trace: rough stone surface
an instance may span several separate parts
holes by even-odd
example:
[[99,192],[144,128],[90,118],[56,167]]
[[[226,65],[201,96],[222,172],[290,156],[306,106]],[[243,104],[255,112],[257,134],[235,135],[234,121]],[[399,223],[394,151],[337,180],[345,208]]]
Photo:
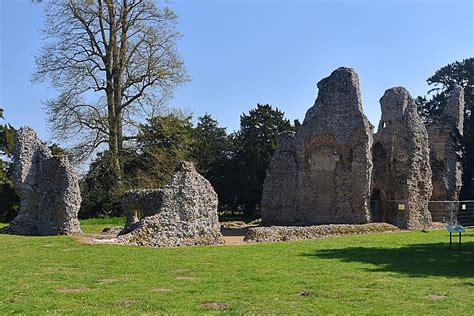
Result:
[[16,132],[13,160],[14,166],[13,181],[15,189],[20,198],[21,206],[17,217],[11,222],[9,226],[1,230],[2,233],[25,235],[52,235],[81,233],[80,225],[77,216],[81,202],[80,190],[76,173],[66,157],[54,157],[47,145],[39,140],[34,130],[28,127],[23,127]]
[[162,196],[163,192],[159,189],[138,189],[136,190],[131,190],[125,193],[122,199],[122,205],[126,218],[126,223],[125,228],[130,227],[137,223],[145,217],[157,214],[158,213],[162,203]]
[[396,227],[386,223],[370,223],[368,224],[351,225],[345,224],[324,225],[312,226],[283,226],[257,227],[249,228],[248,232],[244,240],[247,242],[276,242],[296,240],[312,239],[333,236],[360,234],[375,233],[396,231],[400,230]]
[[125,226],[109,226],[104,228],[101,233],[103,235],[113,235],[115,236],[119,234],[123,231],[124,227]]
[[[217,195],[209,182],[196,172],[192,163],[182,162],[180,169],[167,183],[161,193],[161,204],[154,215],[145,216],[137,223],[137,227],[130,232],[117,237],[118,242],[135,245],[140,245],[154,247],[168,247],[217,244],[223,242],[219,224],[217,210],[218,202]],[[148,201],[149,195],[145,195],[145,201],[140,205],[150,205]],[[150,195],[156,194],[152,201],[159,195],[157,190]],[[154,206],[151,210],[155,212]]]
[[282,137],[268,170],[264,185],[262,201],[262,222],[266,224],[279,225],[306,225],[330,223],[365,223],[370,221],[369,203],[372,164],[371,159],[372,127],[363,113],[358,78],[354,70],[342,67],[337,69],[328,77],[318,82],[319,93],[314,105],[307,111],[304,122],[296,135],[287,134]]
[[262,221],[266,223],[296,223],[296,199],[298,187],[298,173],[295,144],[294,140],[295,132],[284,132],[279,137],[278,142],[278,146],[269,165],[263,187],[262,199],[261,203],[262,207]]
[[449,97],[443,113],[439,119],[427,124],[430,146],[430,157],[432,172],[433,193],[431,199],[434,201],[454,201],[458,200],[462,184],[462,164],[460,160],[462,153],[459,144],[459,136],[463,136],[464,112],[464,92],[462,87],[457,87]]
[[[432,189],[431,178],[432,174],[429,159],[429,151],[428,134],[424,125],[417,113],[415,102],[404,87],[396,87],[387,90],[380,100],[382,114],[377,133],[374,137],[373,158],[374,167],[373,172],[372,188],[373,212],[372,216],[374,221],[384,221],[395,225],[399,227],[412,229],[427,226],[431,221],[431,216],[428,210],[428,202],[431,196]],[[399,205],[404,205],[404,210],[399,210]]]

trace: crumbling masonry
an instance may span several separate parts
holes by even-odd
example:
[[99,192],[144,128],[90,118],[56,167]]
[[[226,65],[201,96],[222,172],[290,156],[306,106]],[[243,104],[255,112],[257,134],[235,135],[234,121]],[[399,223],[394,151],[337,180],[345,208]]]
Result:
[[24,235],[52,235],[81,233],[80,225],[77,216],[80,208],[81,200],[80,190],[76,173],[66,157],[59,157],[53,156],[48,146],[40,141],[33,129],[24,126],[16,132],[13,159],[14,166],[13,183],[16,191],[20,198],[21,207],[17,216],[6,228],[0,230],[0,232],[5,233]]
[[[432,219],[428,207],[429,198],[440,200],[457,200],[460,191],[462,171],[459,160],[460,152],[456,136],[462,134],[464,100],[462,88],[457,88],[452,94],[441,118],[426,127],[418,115],[415,103],[406,89],[398,87],[387,90],[380,100],[382,115],[377,134],[373,137],[373,128],[363,114],[357,74],[350,68],[339,68],[318,83],[318,96],[314,105],[307,111],[303,125],[297,133],[287,132],[281,134],[277,148],[267,171],[262,198],[262,223],[266,225],[308,225],[332,223],[363,223],[384,221],[402,228],[419,228],[430,224]],[[430,155],[433,166],[433,173],[430,163]]]
[[217,211],[218,201],[217,196],[211,184],[196,171],[192,163],[181,161],[180,168],[167,183],[163,190],[136,190],[128,192],[124,197],[123,203],[127,216],[127,224],[118,237],[118,242],[128,244],[155,247],[169,247],[199,245],[209,245],[222,243],[223,239],[220,230]]
[[431,216],[428,210],[428,202],[431,196],[432,189],[431,180],[431,171],[429,159],[429,151],[428,134],[424,125],[417,113],[416,104],[406,89],[402,87],[397,87],[386,90],[380,101],[382,114],[377,133],[374,137],[373,154],[372,153],[374,166],[372,181],[372,213],[373,221],[384,221],[405,228],[418,228],[431,222]]
[[448,99],[447,103],[442,115],[437,119],[427,124],[427,128],[430,141],[430,158],[433,175],[432,181],[433,183],[433,189],[432,200],[439,201],[454,201],[458,200],[462,184],[462,166],[460,159],[462,153],[459,142],[459,138],[463,135],[464,111],[464,92],[462,87],[458,87],[452,93]]
[[318,82],[319,93],[314,105],[307,111],[304,122],[297,134],[286,133],[280,138],[280,142],[268,170],[263,190],[262,205],[262,222],[266,224],[301,225],[332,223],[366,223],[370,221],[369,203],[371,172],[372,168],[371,151],[372,140],[371,125],[363,113],[358,77],[353,69],[341,67],[336,70],[328,77]]

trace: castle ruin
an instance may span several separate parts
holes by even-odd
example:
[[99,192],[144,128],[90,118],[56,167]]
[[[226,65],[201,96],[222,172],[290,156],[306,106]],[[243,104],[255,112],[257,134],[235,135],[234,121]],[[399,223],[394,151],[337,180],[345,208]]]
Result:
[[363,113],[358,77],[353,69],[341,67],[337,69],[328,77],[318,82],[319,93],[314,105],[307,111],[304,122],[297,134],[287,133],[280,138],[280,142],[268,170],[263,190],[262,205],[262,222],[269,224],[304,225],[330,223],[366,223],[370,221],[369,202],[372,164],[371,155],[372,135],[370,123]]
[[263,225],[309,225],[333,223],[342,224],[358,224],[372,222],[387,222],[402,228],[416,229],[430,224],[432,219],[428,207],[429,199],[457,200],[460,191],[462,171],[458,157],[461,153],[455,135],[462,134],[463,114],[463,88],[457,88],[452,94],[441,118],[426,127],[418,115],[415,102],[406,89],[402,87],[389,88],[380,100],[382,114],[377,133],[373,137],[373,127],[363,113],[358,78],[353,69],[342,67],[332,72],[330,76],[318,82],[318,96],[313,106],[307,112],[304,121],[298,133],[286,132],[281,134],[264,183],[261,206]]

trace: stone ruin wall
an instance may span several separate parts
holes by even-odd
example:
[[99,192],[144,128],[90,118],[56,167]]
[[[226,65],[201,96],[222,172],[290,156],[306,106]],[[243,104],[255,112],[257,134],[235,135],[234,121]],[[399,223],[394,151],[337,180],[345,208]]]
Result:
[[[432,221],[427,204],[429,200],[457,200],[461,187],[462,169],[459,160],[461,153],[456,136],[463,133],[464,93],[462,88],[455,88],[441,117],[425,127],[416,111],[416,106],[408,91],[401,87],[389,89],[380,100],[382,115],[377,134],[372,136],[372,126],[363,113],[357,74],[352,69],[341,67],[318,83],[318,96],[313,106],[307,112],[299,133],[287,132],[280,136],[277,149],[269,166],[263,189],[262,204],[262,223],[274,225],[308,225],[332,223],[366,223],[372,221],[384,221],[403,228],[418,228]],[[184,163],[181,170],[170,181],[164,190],[133,191],[124,200],[124,207],[127,211],[127,228],[119,238],[122,242],[152,246],[171,246],[220,243],[222,239],[217,218],[217,196],[209,183],[198,174],[191,165]],[[14,158],[14,186],[21,199],[21,207],[18,215],[9,226],[0,230],[3,233],[30,235],[48,235],[81,233],[77,216],[81,201],[78,179],[67,158],[54,157],[48,147],[39,140],[32,128],[20,128],[16,136]],[[388,202],[406,202],[406,209],[402,211],[397,208],[398,204]],[[141,218],[138,218],[137,208],[141,210]]]
[[[432,187],[431,182],[431,169],[429,159],[429,149],[428,134],[424,125],[417,113],[415,102],[404,87],[396,87],[386,90],[380,101],[382,114],[377,133],[374,135],[373,155],[374,168],[372,178],[372,216],[374,221],[384,221],[405,228],[418,228],[431,222],[431,218],[428,208],[428,202],[431,196]],[[405,209],[399,209],[399,205],[403,205]]]
[[[119,243],[156,247],[169,247],[219,244],[223,242],[217,213],[218,201],[217,196],[211,184],[196,171],[192,163],[186,162],[181,162],[179,171],[173,175],[162,190],[134,190],[127,193],[122,202],[127,214],[127,224],[117,238]],[[139,217],[136,211],[140,212]]]
[[448,98],[446,106],[441,116],[437,119],[427,124],[427,128],[430,141],[430,157],[433,174],[432,182],[433,184],[433,192],[431,200],[436,201],[454,201],[458,200],[462,184],[462,164],[460,160],[462,155],[462,151],[459,145],[459,137],[463,135],[464,113],[464,91],[462,87],[457,87]]
[[262,201],[262,222],[266,224],[280,224],[303,225],[327,223],[366,223],[370,221],[369,204],[371,171],[372,167],[370,150],[372,142],[371,125],[363,113],[357,75],[353,69],[341,67],[336,70],[328,77],[318,83],[319,93],[314,105],[306,114],[304,122],[296,135],[288,134],[283,137],[271,162],[264,185]]
[[[462,172],[459,160],[460,151],[454,135],[462,134],[464,101],[462,88],[457,88],[452,94],[441,118],[425,127],[417,112],[415,102],[405,88],[398,87],[387,90],[381,100],[382,115],[377,134],[372,136],[372,126],[363,114],[357,75],[352,69],[342,67],[318,83],[318,96],[314,105],[307,111],[304,122],[298,133],[287,132],[281,135],[274,155],[267,171],[262,198],[262,222],[267,225],[307,225],[331,223],[361,223],[383,221],[405,228],[419,228],[431,223],[431,215],[428,210],[428,200],[457,200],[461,185]],[[399,204],[403,204],[405,209],[399,210]]]
[[295,132],[284,132],[279,137],[278,142],[278,146],[272,158],[263,187],[262,200],[261,204],[264,206],[266,211],[261,213],[263,222],[272,223],[286,223],[297,224],[300,220],[296,211],[296,199],[298,188],[298,170],[296,158],[295,141]]
[[16,218],[5,228],[0,231],[6,233],[24,235],[57,235],[81,233],[80,225],[77,217],[82,199],[81,198],[77,175],[66,157],[59,157],[53,156],[48,146],[40,141],[32,128],[23,127],[15,133],[15,144],[13,156],[14,169],[13,176],[13,182],[15,190],[20,198],[20,209]]
[[358,77],[354,70],[347,68],[338,68],[329,76],[318,83],[318,96],[313,107],[308,110],[303,123],[295,139],[298,165],[298,177],[299,191],[297,197],[297,208],[300,213],[305,224],[326,223],[365,223],[370,221],[368,202],[370,191],[370,177],[372,168],[370,148],[372,143],[371,125],[363,113]]

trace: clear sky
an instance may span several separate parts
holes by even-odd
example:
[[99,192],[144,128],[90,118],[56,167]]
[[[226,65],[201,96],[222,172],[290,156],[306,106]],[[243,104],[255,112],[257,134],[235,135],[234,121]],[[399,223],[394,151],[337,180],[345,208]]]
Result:
[[[284,111],[289,118],[303,120],[306,110],[312,105],[317,94],[316,83],[340,66],[352,67],[359,73],[364,111],[373,124],[377,126],[380,115],[379,100],[387,88],[400,85],[407,88],[413,96],[424,95],[428,89],[426,80],[437,69],[451,62],[474,56],[474,1],[468,0],[375,0],[297,1],[244,0],[226,1],[172,0],[167,3],[179,16],[178,29],[184,35],[178,46],[192,80],[177,91],[170,105],[184,108],[193,112],[196,117],[208,112],[231,132],[239,127],[239,116],[259,103],[269,103]],[[36,56],[42,44],[39,32],[43,21],[43,9],[47,2],[33,4],[28,0],[0,0],[0,106],[4,108],[7,121],[15,126],[30,125],[47,141],[49,136],[41,100],[56,93],[46,84],[37,85],[30,82]]]

